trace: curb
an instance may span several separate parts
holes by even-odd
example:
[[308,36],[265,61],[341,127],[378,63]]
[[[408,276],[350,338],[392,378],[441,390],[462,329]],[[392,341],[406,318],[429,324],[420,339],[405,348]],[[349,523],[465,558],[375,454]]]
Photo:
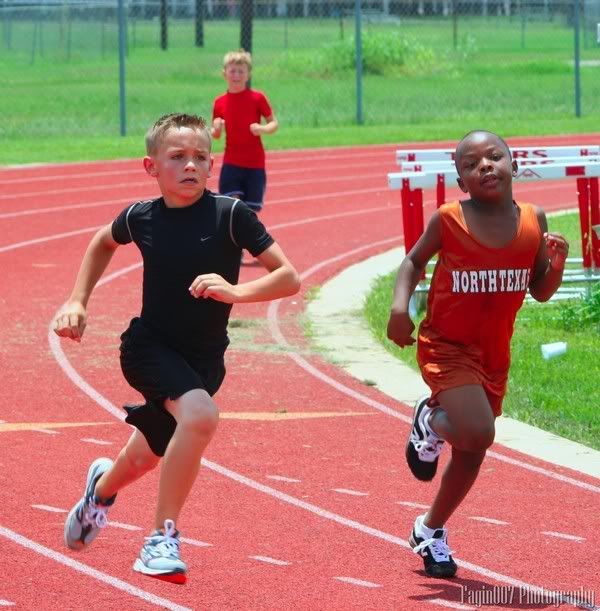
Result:
[[[314,341],[325,357],[358,379],[375,383],[377,389],[396,400],[410,405],[429,390],[419,374],[387,352],[373,337],[362,315],[363,304],[374,279],[397,269],[404,256],[404,248],[397,248],[349,267],[322,286],[316,298],[308,304],[306,312],[314,333]],[[495,442],[533,457],[595,477],[600,479],[600,452],[588,447],[502,415],[496,422],[496,437]]]

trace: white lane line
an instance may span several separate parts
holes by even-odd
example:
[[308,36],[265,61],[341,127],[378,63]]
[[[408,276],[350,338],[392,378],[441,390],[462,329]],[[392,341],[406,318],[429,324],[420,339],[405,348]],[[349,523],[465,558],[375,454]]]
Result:
[[56,435],[60,433],[58,431],[41,428],[31,428],[30,430],[32,431],[41,433],[49,435]]
[[510,523],[505,521],[479,516],[469,516],[469,518],[473,520],[492,524],[499,525],[509,525]]
[[396,504],[402,505],[407,507],[419,509],[429,509],[429,506],[423,504],[405,501],[397,501]]
[[424,602],[428,602],[434,604],[450,608],[455,609],[466,611],[475,611],[476,607],[469,606],[437,598],[438,599],[425,599]]
[[64,509],[58,508],[55,507],[42,504],[34,504],[30,507],[37,509],[50,512],[57,513],[68,513],[68,511]]
[[[110,200],[101,200],[93,202],[88,202],[84,204],[75,204],[29,209],[18,211],[7,212],[0,214],[0,219],[4,219],[25,216],[55,212],[59,212],[71,210],[82,209],[104,206],[115,205],[119,204],[124,206],[131,202],[131,199],[120,199],[116,200],[112,199]],[[136,201],[153,198],[150,195],[138,197]]]
[[552,531],[542,531],[541,535],[542,534],[554,537],[573,541],[578,542],[582,542],[586,539],[583,537]]
[[350,577],[341,576],[337,576],[333,579],[343,582],[363,587],[372,588],[378,588],[383,585],[372,582],[358,579]]
[[259,561],[280,566],[287,566],[292,563],[285,561],[273,558],[267,556],[263,556],[257,555],[259,556],[249,556],[249,558]]
[[[401,207],[398,205],[392,206],[382,206],[354,211],[331,214],[315,217],[311,217],[292,222],[276,224],[270,226],[270,230],[286,228],[301,225],[351,216],[370,214],[376,212],[388,212]],[[86,228],[69,232],[51,235],[20,242],[9,244],[4,246],[0,246],[0,253],[22,248],[33,245],[91,232],[100,229],[103,225]],[[391,238],[390,242],[399,240],[397,238]],[[330,196],[339,195],[339,193],[332,193]]]
[[11,606],[15,606],[15,603],[7,600],[1,599],[0,600],[0,606],[5,606],[3,607]]
[[148,603],[174,611],[193,611],[165,598],[160,597],[136,587],[124,581],[102,572],[87,565],[29,539],[10,529],[0,526],[0,535],[12,542],[22,546],[51,560],[99,581],[116,589],[143,600]]
[[362,492],[350,489],[340,488],[331,489],[331,490],[338,493],[343,494],[354,496],[367,496],[370,494],[366,492]]
[[266,478],[269,479],[277,481],[293,483],[300,483],[301,481],[302,480],[287,477],[278,475],[267,475]]
[[[314,514],[320,517],[353,529],[373,537],[410,550],[409,542],[391,534],[377,529],[340,515],[308,502],[279,491],[266,485],[246,477],[218,464],[203,458],[201,464],[206,467],[244,485]],[[72,381],[78,387],[97,403],[101,407],[118,418],[123,420],[123,414],[108,400],[86,382],[73,368],[63,351],[57,336],[53,332],[49,323],[47,336],[51,351],[58,364]],[[544,591],[543,587],[533,585],[475,564],[458,559],[457,564],[465,569],[499,582],[536,591]],[[105,278],[105,282],[130,271],[131,266],[117,271]],[[578,601],[574,601],[563,597],[564,602],[577,606]],[[594,607],[591,611],[600,611],[599,607]]]
[[113,442],[91,438],[82,438],[81,441],[88,443],[99,445],[113,445]]
[[185,537],[180,537],[180,540],[185,543],[197,547],[208,547],[212,546],[212,544],[199,540],[189,538]]
[[20,242],[14,243],[0,247],[0,253],[6,252],[12,250],[25,247],[50,241],[57,240],[99,230],[103,225],[90,227],[68,232],[51,235]]
[[141,527],[128,524],[119,522],[117,521],[109,520],[108,525],[113,527],[118,528],[129,531],[141,531],[142,529]]
[[[319,370],[306,359],[294,351],[295,347],[290,344],[284,336],[279,326],[279,308],[283,299],[279,299],[269,303],[267,317],[269,329],[274,340],[281,346],[285,348],[285,355],[292,359],[300,367],[316,378],[331,386],[341,392],[364,403],[386,414],[401,420],[411,425],[413,419],[386,405],[350,388]],[[503,462],[573,485],[591,492],[600,493],[600,487],[561,474],[526,462],[522,460],[517,460],[496,452],[488,450],[487,455]],[[376,246],[394,242],[400,239],[400,236],[376,242],[351,250],[322,261],[301,273],[300,277],[302,281],[319,270],[333,263]]]

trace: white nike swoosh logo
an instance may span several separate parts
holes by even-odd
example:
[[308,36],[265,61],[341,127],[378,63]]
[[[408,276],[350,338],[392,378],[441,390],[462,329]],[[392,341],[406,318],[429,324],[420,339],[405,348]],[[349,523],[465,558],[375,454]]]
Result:
[[214,236],[207,236],[205,237],[201,237],[200,239],[202,242],[207,240],[213,237]]

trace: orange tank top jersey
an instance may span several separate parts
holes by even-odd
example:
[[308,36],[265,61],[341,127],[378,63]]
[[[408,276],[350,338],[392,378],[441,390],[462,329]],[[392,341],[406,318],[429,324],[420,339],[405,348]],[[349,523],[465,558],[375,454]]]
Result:
[[417,357],[424,380],[432,390],[432,397],[444,390],[468,384],[482,384],[495,414],[500,416],[510,362],[510,343],[516,315],[525,297],[542,236],[534,207],[530,204],[516,203],[520,211],[517,234],[509,244],[501,248],[490,248],[481,243],[468,231],[459,201],[440,206],[442,247],[432,277],[427,306],[427,314],[419,329]]

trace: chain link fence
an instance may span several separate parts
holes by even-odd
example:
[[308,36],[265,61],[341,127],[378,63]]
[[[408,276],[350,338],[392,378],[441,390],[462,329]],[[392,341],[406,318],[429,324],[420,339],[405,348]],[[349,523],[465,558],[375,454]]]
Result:
[[[508,0],[371,0],[335,2],[326,0],[123,0],[126,17],[126,97],[129,128],[143,130],[159,113],[182,110],[209,115],[213,98],[224,90],[221,59],[226,51],[244,46],[254,53],[253,86],[266,92],[282,125],[317,127],[349,125],[359,120],[376,125],[411,122],[416,125],[481,116],[498,121],[544,114],[550,119],[574,115],[576,108],[574,71],[578,61],[582,115],[600,115],[600,48],[597,34],[600,17],[600,0]],[[66,127],[81,132],[114,134],[118,125],[118,1],[70,0],[0,0],[0,65],[7,88],[3,96],[8,124],[0,129],[6,135],[28,128],[47,134]],[[357,87],[356,68],[357,5],[360,11],[361,82]],[[575,56],[576,25],[581,58]]]

